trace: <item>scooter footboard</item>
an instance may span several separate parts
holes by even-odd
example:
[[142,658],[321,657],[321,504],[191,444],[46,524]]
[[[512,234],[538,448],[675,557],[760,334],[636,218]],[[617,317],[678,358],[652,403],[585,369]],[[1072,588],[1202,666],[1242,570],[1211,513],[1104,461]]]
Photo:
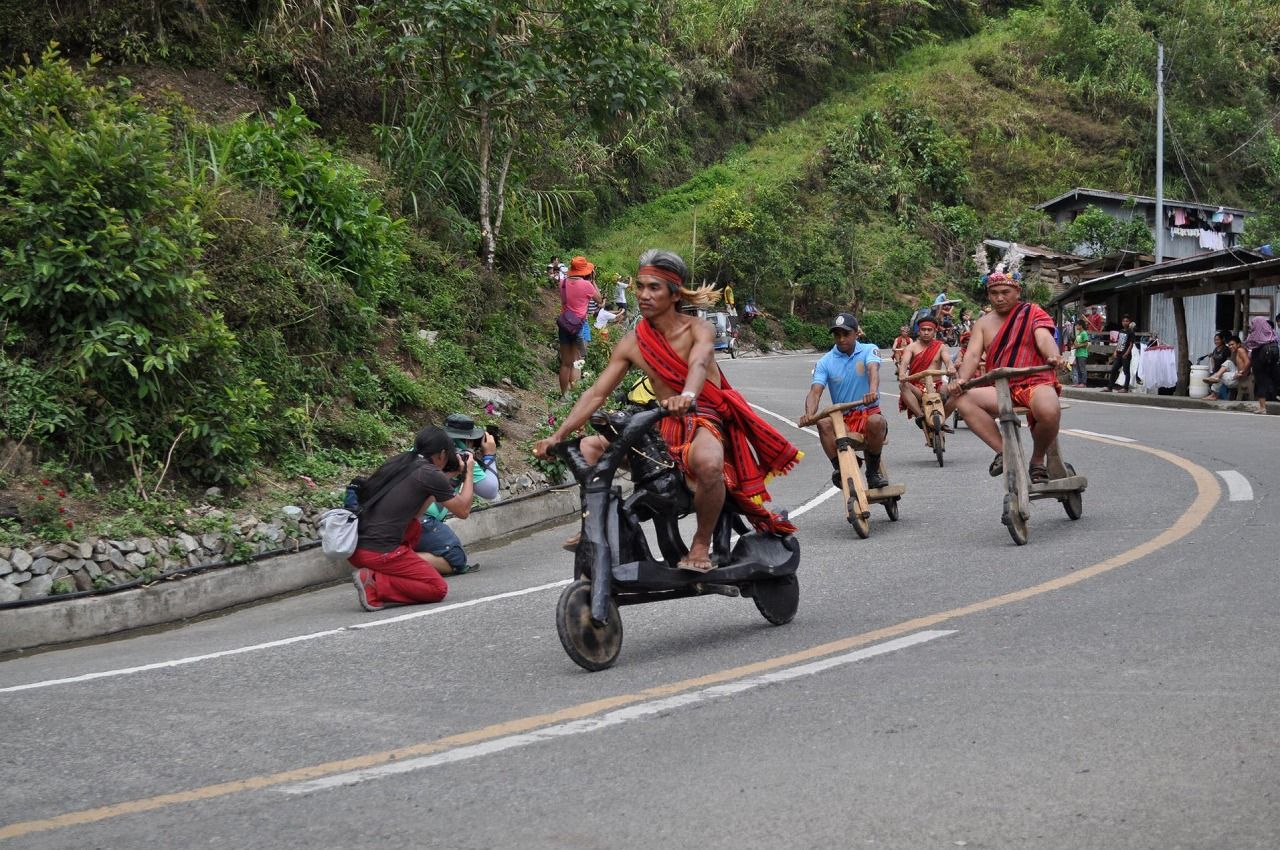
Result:
[[730,563],[706,573],[677,569],[663,561],[643,560],[620,564],[613,568],[613,582],[618,591],[670,589],[700,583],[737,584],[787,576],[796,573],[800,559],[799,541],[793,537],[781,537],[753,532],[741,537],[734,547]]

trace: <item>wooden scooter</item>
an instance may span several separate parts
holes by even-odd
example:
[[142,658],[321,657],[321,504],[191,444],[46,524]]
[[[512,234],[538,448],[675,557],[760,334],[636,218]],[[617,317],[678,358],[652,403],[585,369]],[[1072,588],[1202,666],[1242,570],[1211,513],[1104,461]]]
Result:
[[1028,408],[1014,407],[1008,379],[1054,369],[1050,364],[1023,368],[999,368],[966,382],[969,388],[994,384],[997,394],[998,413],[996,418],[1003,442],[1004,479],[1006,491],[1004,498],[1002,519],[1016,545],[1025,545],[1028,541],[1031,500],[1054,499],[1060,502],[1070,520],[1079,520],[1083,511],[1082,494],[1088,485],[1087,478],[1076,474],[1074,468],[1063,460],[1057,439],[1046,452],[1046,464],[1051,480],[1041,484],[1030,484],[1025,453],[1020,440],[1021,417],[1029,413]]
[[923,412],[923,429],[926,446],[934,452],[939,467],[944,467],[945,437],[944,426],[946,419],[944,407],[944,399],[937,389],[932,378],[941,377],[948,374],[946,370],[930,369],[908,375],[902,383],[911,383],[923,380],[922,402]]
[[[842,489],[844,495],[847,519],[859,537],[866,540],[870,532],[870,504],[883,504],[890,520],[896,522],[899,518],[899,501],[906,491],[905,485],[893,484],[877,489],[867,489],[856,452],[865,448],[863,434],[855,432],[847,432],[843,415],[846,410],[863,406],[859,401],[828,406],[810,416],[802,417],[799,423],[804,428],[829,416],[834,430]],[[880,471],[888,478],[887,469],[882,458]]]

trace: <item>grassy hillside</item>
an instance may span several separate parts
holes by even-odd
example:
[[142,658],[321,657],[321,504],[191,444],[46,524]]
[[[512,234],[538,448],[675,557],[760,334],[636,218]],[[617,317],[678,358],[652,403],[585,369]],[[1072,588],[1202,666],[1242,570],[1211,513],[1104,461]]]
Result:
[[[819,106],[731,152],[725,160],[591,235],[583,250],[606,269],[627,271],[642,248],[665,245],[695,258],[698,278],[738,281],[739,298],[753,293],[774,313],[789,306],[794,288],[802,315],[857,306],[863,310],[901,312],[898,306],[939,290],[965,293],[972,288],[972,246],[985,235],[1066,247],[1073,239],[1030,211],[1031,205],[1078,185],[1145,194],[1154,193],[1154,105],[1143,46],[1154,48],[1154,34],[1135,23],[1136,5],[1120,3],[1095,19],[1081,20],[1083,6],[1063,1],[993,22],[973,38],[915,48],[884,71],[864,74]],[[1218,14],[1203,23],[1215,33],[1168,32],[1182,75],[1170,89],[1169,195],[1251,207],[1262,211],[1253,239],[1266,239],[1280,172],[1274,110],[1279,89],[1275,48],[1239,41],[1238,25],[1275,14],[1262,4],[1242,3],[1231,23]],[[1237,51],[1253,58],[1252,73],[1228,90],[1202,97],[1213,70],[1191,62],[1194,49],[1215,50],[1232,37]],[[1208,143],[1199,116],[1230,115],[1242,132],[1232,144],[1238,171],[1221,167],[1222,139]],[[1130,46],[1126,56],[1107,55],[1108,68],[1081,53],[1123,37]],[[696,215],[698,245],[692,243]]]

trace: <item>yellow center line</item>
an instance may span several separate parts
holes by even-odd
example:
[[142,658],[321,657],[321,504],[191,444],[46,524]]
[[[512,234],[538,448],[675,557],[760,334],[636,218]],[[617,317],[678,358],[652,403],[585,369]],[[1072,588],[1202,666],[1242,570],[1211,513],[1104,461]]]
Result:
[[1072,437],[1151,454],[1189,473],[1198,491],[1194,500],[1170,527],[1152,539],[1098,563],[1036,585],[773,658],[635,692],[587,702],[548,713],[516,719],[406,747],[98,807],[0,827],[0,840],[98,822],[124,815],[140,813],[382,765],[412,757],[420,757],[598,714],[625,706],[746,677],[849,650],[1059,590],[1139,560],[1185,537],[1203,523],[1222,494],[1216,477],[1209,470],[1170,452],[1137,444],[1120,443],[1100,437],[1072,434]]

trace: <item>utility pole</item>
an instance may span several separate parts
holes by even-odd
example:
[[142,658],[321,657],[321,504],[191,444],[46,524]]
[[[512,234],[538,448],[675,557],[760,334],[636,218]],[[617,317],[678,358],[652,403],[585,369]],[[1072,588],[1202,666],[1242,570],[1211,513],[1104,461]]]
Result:
[[1163,70],[1164,49],[1162,43],[1158,43],[1157,80],[1157,131],[1156,154],[1156,198],[1155,221],[1155,263],[1162,263],[1164,258],[1164,239],[1163,235],[1166,225],[1164,210],[1164,181],[1163,177],[1164,157],[1164,83]]

